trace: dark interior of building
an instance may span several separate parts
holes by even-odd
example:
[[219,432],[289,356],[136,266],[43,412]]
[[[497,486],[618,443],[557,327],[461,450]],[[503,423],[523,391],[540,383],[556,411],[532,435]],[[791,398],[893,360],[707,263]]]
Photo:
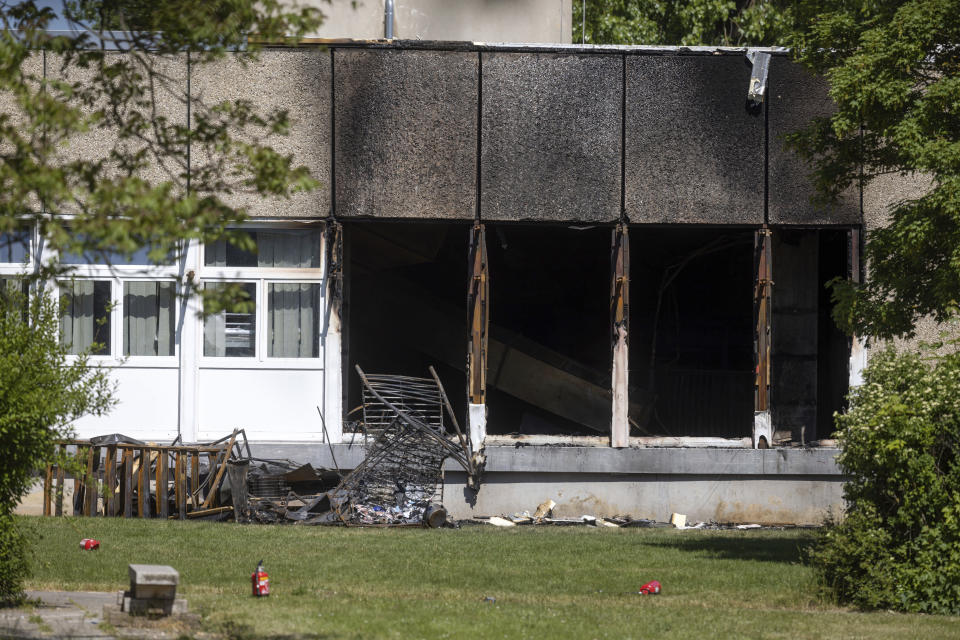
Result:
[[631,435],[650,436],[702,436],[739,437],[750,434],[753,416],[753,230],[728,229],[635,227],[630,228],[631,274],[630,381],[632,398],[633,388],[642,389],[641,402],[630,407]]
[[500,224],[487,226],[487,248],[490,267],[491,320],[487,378],[488,433],[608,435],[610,419],[610,377],[609,300],[611,228],[607,227],[580,227]]
[[344,328],[344,391],[349,422],[360,420],[361,384],[354,367],[357,363],[367,373],[404,375],[429,379],[429,365],[435,367],[459,419],[465,421],[466,409],[465,355],[467,342],[466,303],[469,224],[373,221],[345,223],[344,228],[345,275]]
[[[708,436],[732,438],[750,436],[753,419],[754,347],[754,230],[730,228],[630,226],[629,416],[631,436]],[[490,319],[487,364],[488,434],[609,435],[611,407],[610,277],[612,228],[535,224],[487,224],[486,233],[490,291]],[[457,414],[465,423],[469,223],[350,222],[345,225],[345,393],[348,412],[361,405],[361,390],[354,364],[371,373],[428,377],[428,366],[435,365]],[[844,405],[849,343],[830,320],[827,280],[847,273],[847,230],[819,229],[774,232],[773,379],[774,419],[793,439],[825,437],[832,432],[832,414]]]

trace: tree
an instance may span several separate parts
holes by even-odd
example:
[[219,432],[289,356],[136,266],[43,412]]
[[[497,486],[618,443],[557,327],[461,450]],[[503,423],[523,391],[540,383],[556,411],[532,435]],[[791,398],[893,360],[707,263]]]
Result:
[[[23,278],[34,285],[26,319],[21,295],[0,296],[0,481],[0,602],[17,599],[24,574],[23,548],[11,513],[28,486],[31,472],[49,459],[56,439],[68,435],[70,422],[85,414],[104,412],[111,404],[111,390],[103,372],[87,367],[85,357],[67,359],[68,347],[60,341],[57,305],[41,293],[45,281],[70,275],[57,256],[69,253],[107,264],[149,246],[149,261],[159,265],[179,258],[187,241],[210,241],[226,236],[242,248],[251,249],[251,239],[228,228],[246,219],[245,209],[231,204],[241,192],[282,198],[317,185],[305,169],[271,148],[270,140],[289,131],[287,112],[261,113],[247,100],[211,105],[188,93],[168,69],[187,58],[193,67],[214,62],[230,53],[245,61],[257,56],[257,43],[296,38],[316,28],[322,17],[315,9],[287,9],[276,0],[238,0],[145,2],[141,0],[64,0],[53,8],[31,1],[0,3],[0,248],[21,243],[36,230],[51,251]],[[228,305],[244,305],[235,288],[225,287],[203,290],[188,277],[182,284],[182,295],[201,293],[207,313]],[[191,111],[190,123],[165,115],[162,103],[172,99]]]
[[[270,141],[290,129],[287,111],[260,113],[250,101],[238,100],[212,105],[185,91],[183,83],[168,70],[188,56],[192,67],[213,63],[231,52],[245,62],[256,56],[259,42],[287,40],[317,28],[322,17],[315,9],[285,9],[278,0],[242,0],[143,2],[136,0],[64,0],[57,12],[30,1],[0,4],[0,92],[9,107],[0,112],[0,231],[9,237],[23,227],[37,227],[54,256],[66,252],[104,262],[150,246],[149,259],[158,264],[178,258],[186,240],[210,241],[226,235],[243,248],[251,249],[249,238],[227,228],[246,219],[245,209],[230,204],[239,192],[284,198],[317,185],[305,169],[270,147]],[[212,311],[238,293],[228,288],[200,291]],[[36,278],[60,276],[68,269],[52,256],[38,270]],[[171,99],[191,110],[191,123],[170,116],[161,106]],[[92,157],[86,150],[95,136],[102,152]],[[45,70],[35,62],[39,51],[46,51]],[[197,293],[196,284],[188,280],[185,293]]]
[[931,186],[922,197],[896,202],[887,225],[870,233],[866,250],[868,277],[863,285],[834,282],[835,318],[844,329],[864,335],[887,337],[912,334],[917,318],[930,315],[942,322],[955,314],[960,297],[960,23],[960,3],[955,0],[914,0],[895,2],[801,2],[794,11],[798,27],[789,40],[797,60],[826,77],[838,111],[832,117],[819,119],[790,139],[796,149],[817,161],[815,176],[821,193],[831,198],[853,183],[867,185],[880,176],[893,174],[929,180]]
[[655,0],[573,0],[573,41],[591,44],[699,45],[738,46],[777,45],[790,25],[792,3],[776,0],[682,0],[675,2],[662,2]]
[[29,304],[21,292],[10,287],[8,282],[0,282],[0,444],[4,462],[0,469],[0,604],[19,599],[25,574],[23,542],[16,529],[12,514],[21,497],[30,487],[33,472],[53,457],[55,440],[68,436],[72,420],[88,414],[101,414],[112,406],[111,387],[104,371],[88,367],[86,357],[68,358],[68,346],[59,340],[59,314],[56,304],[48,297],[35,295]]

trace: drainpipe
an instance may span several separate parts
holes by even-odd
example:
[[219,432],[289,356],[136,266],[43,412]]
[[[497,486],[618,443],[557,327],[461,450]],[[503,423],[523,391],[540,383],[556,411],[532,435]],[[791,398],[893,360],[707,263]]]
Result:
[[394,13],[394,0],[385,0],[384,21],[385,19],[384,29],[385,39],[394,39],[393,31]]

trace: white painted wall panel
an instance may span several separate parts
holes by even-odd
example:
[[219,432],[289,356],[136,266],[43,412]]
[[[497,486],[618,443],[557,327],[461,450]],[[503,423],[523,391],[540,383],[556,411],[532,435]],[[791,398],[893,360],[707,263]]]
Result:
[[235,428],[243,428],[250,440],[290,441],[323,441],[323,435],[321,422],[316,407],[322,404],[324,379],[322,370],[248,368],[233,368],[225,369],[201,368],[199,372],[197,402],[199,406],[198,435],[199,440],[215,439],[230,433]]
[[114,433],[121,433],[137,439],[164,442],[172,441],[178,435],[178,369],[174,367],[160,368],[137,368],[125,366],[110,368],[110,378],[118,384],[114,395],[119,401],[109,414],[100,417],[86,416],[75,423],[76,438],[85,438]]

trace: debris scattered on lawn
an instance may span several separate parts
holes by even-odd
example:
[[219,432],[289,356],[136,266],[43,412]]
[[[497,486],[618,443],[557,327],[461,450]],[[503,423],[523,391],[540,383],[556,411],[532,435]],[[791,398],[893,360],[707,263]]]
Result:
[[552,515],[552,511],[556,504],[552,499],[548,499],[548,500],[540,504],[537,508],[533,516],[535,520],[539,521]]
[[[676,529],[675,525],[667,522],[660,522],[649,519],[633,519],[627,516],[603,517],[586,514],[578,518],[523,518],[523,514],[515,514],[509,517],[497,516],[476,516],[458,523],[463,525],[476,524],[488,524],[501,527],[508,527],[520,525],[561,526],[584,526],[618,528],[667,528]],[[681,530],[721,530],[754,529],[777,530],[800,528],[818,528],[814,525],[798,525],[788,524],[766,525],[741,525],[733,523],[705,522],[697,522],[696,524],[683,526]]]
[[487,523],[498,527],[512,527],[516,526],[514,522],[497,516],[493,516],[486,520]]
[[654,580],[647,583],[640,587],[639,594],[646,595],[651,594],[649,595],[659,594],[661,591],[661,585],[658,581]]
[[[379,434],[369,447],[365,458],[329,495],[333,510],[344,524],[381,525],[421,524],[432,502],[442,501],[442,464],[447,457],[456,460],[471,476],[475,473],[470,451],[456,421],[439,380],[431,368],[432,380],[391,375],[366,375],[358,365],[356,369],[363,384],[364,420],[368,427],[379,424]],[[445,408],[456,428],[460,446],[451,441],[446,434],[443,422]]]
[[99,550],[100,546],[100,542],[95,539],[88,539],[86,538],[81,540],[80,545],[80,550]]
[[683,529],[685,527],[687,518],[685,514],[673,513],[671,517],[670,523],[679,529]]

